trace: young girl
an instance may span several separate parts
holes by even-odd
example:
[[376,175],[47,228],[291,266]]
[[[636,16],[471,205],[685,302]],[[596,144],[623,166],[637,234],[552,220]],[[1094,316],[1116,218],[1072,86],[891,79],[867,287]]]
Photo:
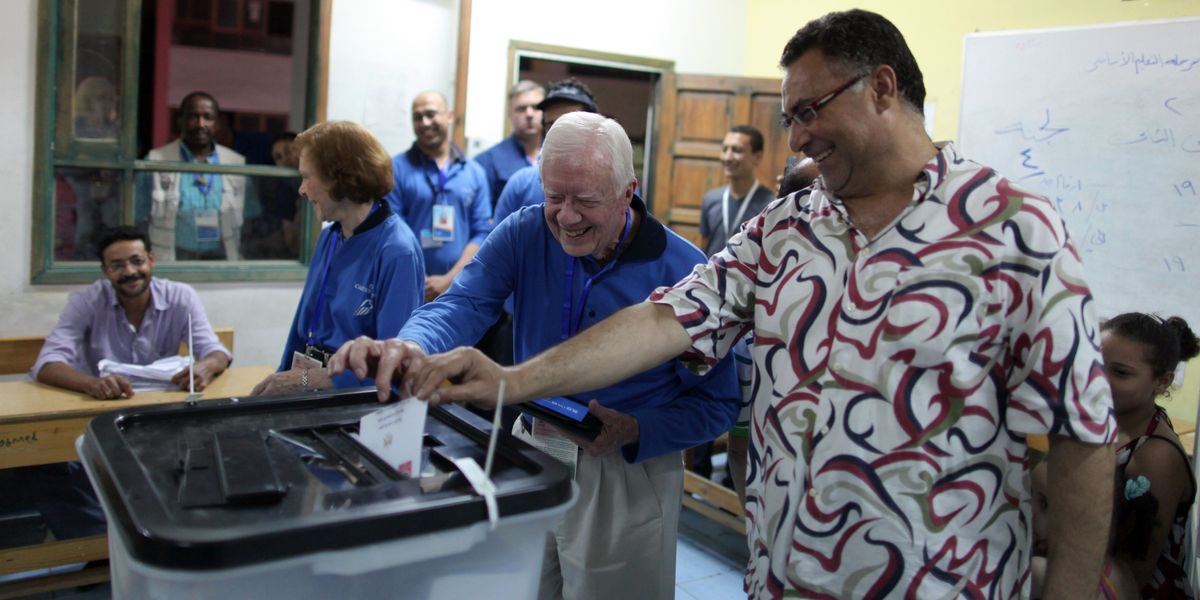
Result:
[[1182,318],[1165,319],[1142,313],[1125,313],[1102,324],[1102,350],[1107,376],[1111,387],[1119,432],[1117,462],[1128,480],[1144,481],[1159,507],[1144,558],[1129,560],[1129,565],[1144,599],[1192,598],[1183,561],[1185,528],[1189,509],[1196,493],[1196,484],[1189,461],[1165,411],[1155,404],[1155,398],[1170,386],[1178,362],[1195,357],[1200,351],[1196,336]]

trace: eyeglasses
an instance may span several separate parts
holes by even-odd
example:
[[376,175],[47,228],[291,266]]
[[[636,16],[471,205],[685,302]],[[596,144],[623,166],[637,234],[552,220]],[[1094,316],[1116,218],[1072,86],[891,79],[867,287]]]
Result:
[[138,269],[148,263],[148,257],[141,255],[135,255],[126,260],[117,260],[109,262],[104,265],[105,270],[111,273],[123,272],[128,264]]
[[868,76],[865,74],[857,77],[843,84],[827,94],[814,101],[795,110],[794,115],[782,114],[780,121],[782,127],[786,129],[790,128],[796,121],[806,124],[810,123],[816,119],[818,111],[831,102],[839,95]]

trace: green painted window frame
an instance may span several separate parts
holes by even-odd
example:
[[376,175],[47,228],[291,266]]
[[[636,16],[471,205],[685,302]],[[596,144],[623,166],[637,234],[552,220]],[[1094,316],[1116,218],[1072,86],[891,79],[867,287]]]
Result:
[[[58,167],[100,168],[121,171],[122,222],[132,222],[135,180],[138,174],[158,171],[215,173],[254,176],[299,176],[293,169],[267,165],[215,166],[144,160],[136,156],[137,119],[123,118],[115,156],[98,156],[81,149],[71,149],[66,157],[56,157],[54,149],[58,128],[65,121],[59,119],[59,55],[64,13],[81,0],[40,0],[38,8],[37,69],[37,111],[35,127],[33,190],[33,214],[30,283],[35,284],[87,283],[96,279],[98,270],[95,261],[57,261],[54,257],[54,225],[56,190],[54,170]],[[301,254],[298,260],[269,261],[161,262],[155,265],[156,275],[189,282],[303,281],[307,273],[311,248],[317,232],[311,206],[302,202],[303,208],[298,220]],[[121,115],[138,115],[138,103],[141,9],[144,0],[121,0],[123,30],[121,41]],[[308,73],[304,121],[308,126],[316,122],[321,66],[320,43],[322,4],[332,0],[311,0],[308,33]]]

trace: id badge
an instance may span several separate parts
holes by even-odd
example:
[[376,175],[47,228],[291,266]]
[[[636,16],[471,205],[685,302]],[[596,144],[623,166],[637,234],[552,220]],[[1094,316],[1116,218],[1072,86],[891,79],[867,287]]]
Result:
[[294,351],[291,369],[294,370],[307,368],[312,369],[324,368],[320,361],[299,351]]
[[219,242],[221,238],[220,233],[219,212],[215,209],[201,209],[194,212],[194,221],[196,233],[196,238],[198,242]]
[[453,206],[448,204],[434,204],[433,209],[432,240],[436,242],[450,242],[454,241],[454,229],[455,211]]

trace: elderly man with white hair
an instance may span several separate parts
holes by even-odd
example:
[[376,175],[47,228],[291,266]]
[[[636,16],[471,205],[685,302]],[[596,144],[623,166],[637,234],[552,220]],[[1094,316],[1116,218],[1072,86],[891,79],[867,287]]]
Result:
[[[514,357],[521,362],[645,297],[657,287],[677,282],[706,258],[696,247],[664,227],[637,196],[630,141],[617,122],[595,114],[579,112],[562,116],[548,132],[542,149],[541,172],[546,204],[521,208],[493,230],[473,259],[442,297],[416,310],[394,340],[380,341],[364,338],[345,344],[330,363],[333,373],[349,368],[361,377],[375,373],[382,398],[420,357],[473,343],[499,315],[506,297],[514,295]],[[573,467],[581,496],[548,538],[540,598],[674,598],[676,530],[682,490],[681,450],[713,438],[730,428],[741,396],[731,362],[723,361],[705,377],[698,376],[673,359],[613,385],[575,396],[604,425],[593,442],[565,434],[579,445],[564,462]],[[561,433],[536,420],[520,419],[514,432],[537,446],[565,443]]]

